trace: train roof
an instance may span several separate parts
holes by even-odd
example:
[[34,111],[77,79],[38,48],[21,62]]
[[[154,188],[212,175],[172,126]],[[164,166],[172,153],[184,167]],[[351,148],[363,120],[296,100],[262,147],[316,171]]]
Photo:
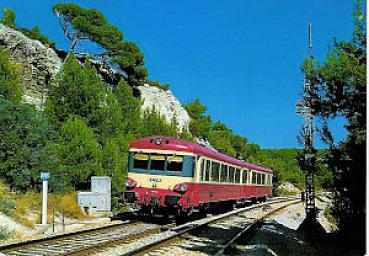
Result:
[[[271,169],[261,166],[239,160],[226,155],[214,150],[210,149],[198,144],[177,138],[173,137],[161,136],[152,136],[143,138],[133,141],[130,145],[131,148],[142,149],[149,149],[170,150],[175,151],[190,152],[195,154],[202,155],[232,164],[254,170],[271,173],[273,172]],[[160,139],[161,143],[157,145],[156,141]]]

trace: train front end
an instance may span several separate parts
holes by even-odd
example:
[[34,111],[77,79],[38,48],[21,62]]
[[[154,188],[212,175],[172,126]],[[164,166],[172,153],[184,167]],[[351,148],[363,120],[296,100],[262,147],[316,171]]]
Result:
[[129,160],[128,177],[126,181],[126,191],[124,196],[126,202],[132,204],[143,212],[154,213],[174,213],[176,214],[189,211],[193,206],[194,180],[194,156],[178,139],[165,137],[148,137],[132,142],[129,154]]

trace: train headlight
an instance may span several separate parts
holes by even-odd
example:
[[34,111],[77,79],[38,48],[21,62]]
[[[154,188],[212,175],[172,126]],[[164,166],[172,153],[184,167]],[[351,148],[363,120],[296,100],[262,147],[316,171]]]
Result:
[[186,184],[177,184],[176,186],[175,184],[174,191],[175,191],[183,193],[186,192],[188,188]]
[[137,182],[130,178],[126,178],[128,179],[125,181],[125,186],[130,189],[134,188],[135,186],[136,188]]
[[158,146],[159,145],[161,144],[161,138],[157,138],[155,142]]

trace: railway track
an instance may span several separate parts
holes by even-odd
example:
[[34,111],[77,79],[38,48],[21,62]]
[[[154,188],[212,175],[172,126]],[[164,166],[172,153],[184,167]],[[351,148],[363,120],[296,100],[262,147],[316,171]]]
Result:
[[[120,246],[108,251],[96,254],[100,256],[111,255],[127,256],[136,255],[193,255],[198,253],[206,255],[220,255],[240,237],[245,233],[251,230],[262,223],[262,219],[291,204],[302,202],[294,196],[293,198],[284,198],[274,199],[264,203],[248,207],[235,210],[231,212],[191,222],[185,224],[171,229],[163,233],[134,241],[127,246]],[[261,208],[262,215],[256,217],[260,212]],[[250,212],[254,212],[254,217]]]
[[[233,224],[221,223],[222,220],[227,220],[233,217],[239,220],[233,222],[240,226],[234,230],[240,231],[239,228],[246,230],[248,225],[254,225],[261,220],[254,218],[246,218],[245,214],[260,208],[268,209],[271,205],[290,202],[292,200],[299,200],[295,198],[273,198],[266,203],[254,205],[244,208],[237,209],[231,212],[202,219],[187,223],[180,226],[173,224],[162,225],[145,223],[137,221],[130,221],[101,228],[97,228],[85,231],[81,231],[71,234],[63,234],[52,237],[35,240],[2,246],[0,246],[0,254],[19,256],[62,256],[93,255],[128,255],[141,254],[158,250],[169,245],[169,248],[175,239],[180,240],[187,236],[210,227],[214,227],[228,226]],[[223,241],[222,246],[228,244]],[[166,254],[169,255],[177,255],[175,254]]]
[[88,255],[99,252],[107,247],[128,243],[140,237],[152,235],[160,232],[163,227],[170,228],[174,226],[174,224],[169,224],[164,226],[155,224],[149,224],[136,221],[130,221],[124,223],[113,225],[107,227],[97,228],[90,230],[82,231],[71,234],[66,234],[35,240],[28,241],[10,245],[0,246],[0,253],[7,255],[18,256],[45,256]]

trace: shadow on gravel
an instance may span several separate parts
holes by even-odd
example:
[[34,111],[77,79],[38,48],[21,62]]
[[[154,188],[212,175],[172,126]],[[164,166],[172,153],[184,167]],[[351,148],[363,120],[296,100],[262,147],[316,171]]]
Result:
[[326,256],[352,256],[361,255],[351,249],[341,247],[334,234],[319,235],[316,240],[309,239],[298,231],[287,227],[273,220],[269,220],[249,239],[240,239],[235,247],[227,251],[225,255],[248,256]]
[[235,234],[241,231],[243,229],[237,226],[244,226],[246,222],[240,222],[240,225],[237,224],[233,227],[229,229],[226,229],[219,226],[213,226],[215,225],[205,227],[201,230],[190,232],[190,236],[182,237],[186,242],[185,244],[180,246],[182,248],[188,251],[192,251],[196,253],[202,253],[206,254],[211,255],[217,251],[220,247],[219,241],[226,241],[231,238],[230,234]]

